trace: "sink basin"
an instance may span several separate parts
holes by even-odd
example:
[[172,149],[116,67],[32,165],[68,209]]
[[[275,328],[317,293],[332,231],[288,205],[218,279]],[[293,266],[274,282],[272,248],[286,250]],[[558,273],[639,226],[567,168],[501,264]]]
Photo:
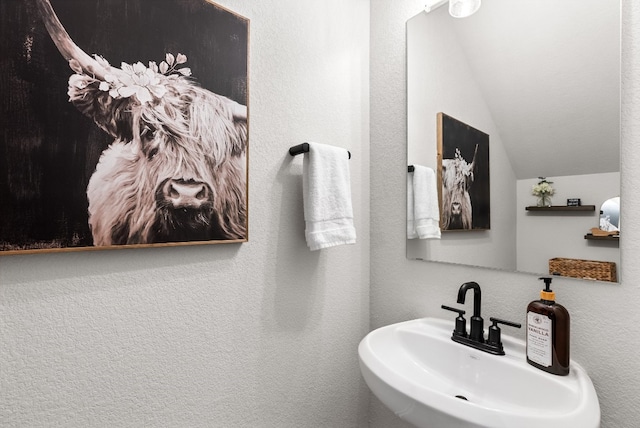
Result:
[[362,340],[359,346],[360,368],[367,385],[378,398],[399,417],[419,427],[432,428],[484,427],[501,428],[573,428],[597,428],[600,424],[600,407],[593,384],[584,369],[572,360],[569,376],[557,376],[540,370],[526,363],[525,342],[503,334],[502,339],[506,355],[500,356],[489,354],[452,341],[453,321],[423,318],[386,326],[373,331]]

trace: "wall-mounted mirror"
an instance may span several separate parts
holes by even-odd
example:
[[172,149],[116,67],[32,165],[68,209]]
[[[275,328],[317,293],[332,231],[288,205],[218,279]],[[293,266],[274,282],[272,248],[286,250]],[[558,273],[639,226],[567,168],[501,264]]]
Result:
[[[407,22],[408,165],[424,165],[437,171],[437,114],[441,112],[489,135],[491,225],[487,231],[442,232],[441,239],[407,239],[407,257],[411,259],[462,264],[547,275],[549,259],[557,257],[615,262],[620,267],[619,243],[585,239],[590,229],[599,225],[599,210],[604,201],[619,194],[620,84],[620,1],[572,0],[486,0],[474,16],[462,19],[451,18],[446,7],[418,14]],[[568,199],[580,199],[581,209],[528,211],[526,207],[537,205],[532,189],[541,176],[553,182],[552,206],[568,206]]]

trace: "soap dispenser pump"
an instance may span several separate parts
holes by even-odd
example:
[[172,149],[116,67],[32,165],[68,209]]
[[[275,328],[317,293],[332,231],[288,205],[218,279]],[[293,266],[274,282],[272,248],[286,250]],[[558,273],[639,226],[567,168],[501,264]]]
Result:
[[555,294],[551,289],[552,277],[541,277],[545,284],[545,289],[540,291],[540,300],[532,301],[527,308],[527,362],[535,367],[556,375],[568,375],[570,363],[570,317],[568,311],[561,305],[555,302]]

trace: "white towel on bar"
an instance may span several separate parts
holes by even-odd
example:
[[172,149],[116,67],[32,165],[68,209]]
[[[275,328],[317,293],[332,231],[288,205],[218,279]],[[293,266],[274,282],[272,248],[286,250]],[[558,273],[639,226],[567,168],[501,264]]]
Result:
[[356,240],[356,232],[354,227],[350,183],[349,158],[348,151],[337,147],[315,143],[309,143],[309,152],[304,154],[303,167],[303,191],[305,226],[305,235],[308,246],[312,251],[344,244],[354,244]]
[[414,165],[414,172],[407,175],[407,239],[441,239],[440,224],[439,226],[440,218],[436,177],[434,170],[428,167],[418,165]]

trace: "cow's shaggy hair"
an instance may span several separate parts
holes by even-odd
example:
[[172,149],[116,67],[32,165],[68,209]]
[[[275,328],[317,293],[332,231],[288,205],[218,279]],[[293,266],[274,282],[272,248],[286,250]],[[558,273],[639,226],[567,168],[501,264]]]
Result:
[[467,163],[462,157],[457,148],[455,158],[451,159],[443,159],[442,164],[442,188],[443,192],[442,213],[442,230],[461,229],[472,229],[472,205],[469,193],[469,189],[474,179],[474,175],[473,171],[475,162]]
[[[88,186],[89,220],[95,245],[139,244],[189,240],[246,239],[246,151],[247,129],[246,119],[235,120],[231,101],[198,86],[185,77],[176,75],[162,76],[162,84],[166,89],[166,94],[149,102],[141,102],[133,98],[114,98],[98,87],[99,82],[85,74],[75,74],[69,80],[69,97],[76,107],[114,137],[115,141],[104,151]],[[180,183],[202,183],[201,203],[197,206],[177,207],[168,202],[164,189],[170,180]]]

